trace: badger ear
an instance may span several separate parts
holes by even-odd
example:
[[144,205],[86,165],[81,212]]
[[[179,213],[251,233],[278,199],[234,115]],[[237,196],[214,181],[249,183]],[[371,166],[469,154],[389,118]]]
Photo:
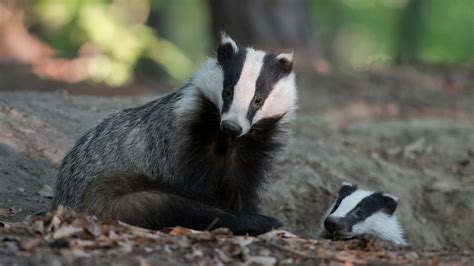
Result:
[[357,185],[351,183],[346,181],[345,180],[342,184],[340,189],[342,190],[346,190],[349,189],[353,190],[357,189]]
[[346,186],[353,187],[353,184],[349,182],[345,181],[344,180],[341,186],[343,187]]
[[293,69],[293,52],[289,53],[282,53],[278,55],[276,57],[282,70],[286,73],[290,73]]
[[217,50],[217,58],[219,63],[221,64],[227,60],[228,60],[238,53],[239,49],[237,43],[224,32],[221,33],[221,37]]
[[383,199],[385,208],[388,214],[391,215],[396,211],[398,205],[399,199],[399,198],[389,194],[383,194]]
[[354,185],[348,182],[343,182],[340,188],[339,195],[348,195],[355,191],[357,189],[357,185]]

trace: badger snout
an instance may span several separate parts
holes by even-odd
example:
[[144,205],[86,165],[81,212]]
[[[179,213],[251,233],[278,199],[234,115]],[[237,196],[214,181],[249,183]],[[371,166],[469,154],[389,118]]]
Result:
[[236,137],[241,135],[243,130],[242,131],[242,127],[237,123],[231,120],[223,120],[220,125],[221,131],[225,134],[230,137]]
[[328,217],[324,222],[324,226],[327,231],[332,234],[333,234],[337,232],[345,232],[347,228],[347,226],[343,219],[335,217]]

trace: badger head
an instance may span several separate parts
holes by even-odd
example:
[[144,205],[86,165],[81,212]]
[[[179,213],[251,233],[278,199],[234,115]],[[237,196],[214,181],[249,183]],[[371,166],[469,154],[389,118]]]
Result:
[[336,239],[350,239],[360,235],[368,234],[384,240],[392,241],[397,244],[406,244],[403,236],[403,232],[395,214],[394,214],[398,204],[398,198],[391,195],[378,192],[372,192],[358,189],[356,185],[344,182],[340,189],[338,197],[331,207],[328,211],[323,221],[323,226],[321,236],[325,238]]
[[194,83],[201,88],[202,93],[218,107],[220,114],[220,128],[226,134],[232,137],[240,137],[246,135],[256,123],[267,118],[275,118],[290,117],[296,107],[296,93],[295,76],[293,70],[293,58],[292,53],[272,54],[239,45],[226,34],[222,34],[217,50],[217,60],[207,62],[204,68],[206,71],[198,75]]

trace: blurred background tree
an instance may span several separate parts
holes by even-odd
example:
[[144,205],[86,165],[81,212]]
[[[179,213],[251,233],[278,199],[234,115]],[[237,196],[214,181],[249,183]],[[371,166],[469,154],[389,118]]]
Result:
[[[308,1],[302,0],[264,0],[260,1],[246,0],[239,1],[229,0],[209,0],[211,14],[213,38],[214,42],[217,42],[220,32],[224,30],[244,45],[253,46],[267,50],[292,50],[297,54],[299,65],[314,66],[327,69],[327,64],[324,59],[324,52],[316,29],[313,24],[309,10]],[[326,73],[326,69],[321,69]]]
[[136,74],[150,76],[173,83],[186,80],[211,52],[215,45],[217,35],[222,29],[244,44],[274,50],[295,50],[298,56],[299,67],[310,67],[320,73],[328,73],[330,64],[335,69],[374,69],[398,63],[447,64],[470,63],[474,57],[474,2],[469,0],[339,0],[335,1],[319,0],[245,0],[241,1],[225,0],[66,0],[0,0],[0,60],[17,61],[32,65],[35,73],[43,77],[71,82],[93,80],[113,86],[120,86],[132,80]]

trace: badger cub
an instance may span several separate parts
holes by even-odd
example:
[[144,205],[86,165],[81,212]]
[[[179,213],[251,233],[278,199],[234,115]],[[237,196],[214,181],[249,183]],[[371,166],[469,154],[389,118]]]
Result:
[[175,226],[181,226],[199,230],[226,227],[237,234],[259,234],[282,226],[281,222],[274,218],[262,215],[259,208],[259,194],[264,183],[269,180],[268,175],[277,154],[286,144],[289,131],[289,123],[296,107],[296,88],[292,54],[272,54],[239,45],[224,33],[217,49],[217,58],[208,59],[199,71],[184,87],[139,107],[124,110],[111,115],[80,137],[62,161],[55,186],[53,206],[63,205],[106,219],[118,219],[133,225],[154,229]]
[[370,235],[383,240],[390,241],[396,244],[402,245],[406,245],[406,241],[404,237],[404,233],[395,213],[398,203],[398,198],[391,195],[378,192],[372,192],[359,189],[354,185],[344,182],[340,189],[338,198],[330,207],[322,219],[318,237],[336,240],[341,239],[351,239],[358,236],[365,235]]

